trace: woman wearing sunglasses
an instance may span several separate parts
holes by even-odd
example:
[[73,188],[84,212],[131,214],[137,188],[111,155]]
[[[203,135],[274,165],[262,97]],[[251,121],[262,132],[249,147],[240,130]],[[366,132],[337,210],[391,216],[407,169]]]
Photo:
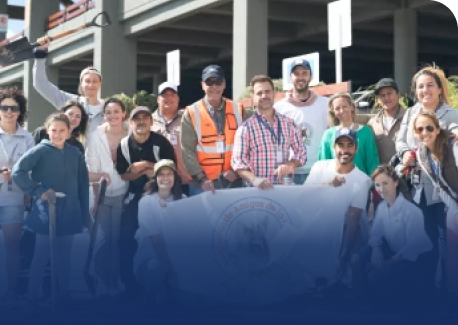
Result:
[[87,131],[87,135],[91,134],[98,126],[104,123],[103,112],[104,100],[99,97],[99,93],[102,82],[102,78],[101,74],[96,68],[89,66],[81,71],[79,80],[78,95],[65,92],[61,90],[55,85],[50,82],[47,76],[45,64],[48,51],[48,47],[50,42],[48,36],[46,36],[37,40],[37,42],[44,45],[35,49],[34,54],[35,58],[35,62],[33,70],[33,86],[38,92],[56,108],[63,107],[68,100],[75,100],[82,105],[89,118]]
[[[442,270],[447,272],[442,272],[442,291],[448,290],[456,294],[458,293],[458,201],[458,144],[453,142],[450,132],[440,128],[440,121],[432,111],[420,111],[414,120],[413,129],[419,142],[419,146],[417,154],[419,177],[414,179],[413,186],[414,191],[418,192],[423,188],[430,187],[434,203],[428,206],[420,204],[420,207],[423,211],[425,219],[425,229],[428,235],[433,242],[436,255],[431,271],[433,272],[437,264],[437,258],[439,254],[439,243],[440,241]],[[419,197],[414,194],[414,198]]]
[[15,290],[17,280],[20,267],[20,240],[22,227],[24,219],[24,210],[27,203],[24,194],[12,179],[11,173],[13,166],[25,152],[34,146],[34,141],[32,135],[23,129],[24,124],[27,118],[26,98],[15,88],[0,90],[0,168],[2,171],[0,174],[0,225],[3,232],[6,255],[6,264],[1,266],[6,268],[6,272],[8,280],[8,285],[7,292],[3,300],[7,308],[13,308],[18,305]]

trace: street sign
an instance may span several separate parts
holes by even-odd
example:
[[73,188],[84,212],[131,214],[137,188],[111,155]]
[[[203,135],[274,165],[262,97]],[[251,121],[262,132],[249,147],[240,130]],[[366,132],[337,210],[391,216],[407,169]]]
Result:
[[307,60],[310,64],[312,72],[312,78],[308,86],[313,86],[317,85],[320,81],[319,66],[319,52],[308,54],[294,57],[286,58],[282,61],[282,70],[283,90],[291,90],[293,86],[291,82],[291,69],[297,60],[303,59]]
[[328,47],[330,51],[335,50],[336,60],[336,83],[342,82],[342,48],[352,46],[352,34],[351,11],[351,0],[338,0],[340,1],[335,1],[328,4]]
[[0,32],[3,33],[7,33],[8,29],[8,15],[6,14],[0,14]]
[[181,85],[180,84],[180,50],[173,50],[175,51],[168,52],[167,55],[167,82],[169,82],[177,86]]

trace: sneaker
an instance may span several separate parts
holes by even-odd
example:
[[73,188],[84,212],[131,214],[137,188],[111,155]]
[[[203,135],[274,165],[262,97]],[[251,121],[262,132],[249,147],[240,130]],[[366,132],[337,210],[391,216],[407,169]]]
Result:
[[98,284],[96,288],[96,298],[99,300],[105,300],[110,299],[110,295],[109,288],[104,282],[98,282]]
[[67,294],[67,295],[59,297],[58,297],[57,301],[57,305],[58,309],[65,310],[67,310],[73,307],[75,302],[75,300],[69,295],[71,294]]
[[122,294],[122,290],[119,288],[117,284],[115,285],[110,285],[108,289],[109,294],[111,297],[111,298],[115,299]]

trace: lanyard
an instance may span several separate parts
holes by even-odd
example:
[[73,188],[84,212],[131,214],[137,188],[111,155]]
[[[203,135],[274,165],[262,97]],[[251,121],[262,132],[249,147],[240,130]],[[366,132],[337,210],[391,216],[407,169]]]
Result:
[[430,164],[432,170],[436,178],[436,181],[439,181],[440,177],[440,162],[435,162],[430,153],[428,153],[428,157]]
[[273,143],[275,143],[279,146],[280,145],[281,137],[282,132],[281,125],[279,118],[277,116],[278,135],[275,134],[275,131],[271,125],[264,119],[258,114],[256,114],[256,116],[258,120],[258,122],[265,126],[270,132],[271,134]]
[[177,118],[178,114],[178,113],[171,119],[169,123],[167,123],[167,122],[160,112],[159,111],[157,112],[159,117],[163,123],[165,127],[165,129],[167,133],[171,133],[169,131],[169,127],[174,121]]

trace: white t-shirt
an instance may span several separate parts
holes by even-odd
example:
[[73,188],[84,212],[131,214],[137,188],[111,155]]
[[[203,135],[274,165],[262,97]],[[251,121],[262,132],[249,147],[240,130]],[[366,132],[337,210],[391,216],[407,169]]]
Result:
[[318,96],[314,103],[309,106],[304,106],[298,107],[285,100],[279,101],[275,103],[274,107],[278,113],[282,114],[292,119],[302,132],[302,142],[306,148],[307,154],[307,162],[303,167],[296,168],[295,173],[300,174],[308,174],[314,164],[318,159],[320,146],[323,135],[328,126],[327,117],[327,109],[328,99],[322,96]]
[[370,178],[355,166],[351,172],[346,174],[339,174],[336,170],[336,159],[317,161],[313,166],[304,184],[314,184],[314,185],[326,183],[330,181],[336,176],[340,176],[345,178],[345,182],[342,186],[347,188],[353,193],[351,206],[357,208],[364,210],[366,209],[368,196],[372,182]]
[[[162,221],[163,215],[163,211],[166,207],[161,206],[159,197],[157,193],[154,193],[143,197],[139,202],[138,218],[139,227],[135,235],[135,238],[138,242],[138,248],[134,258],[134,270],[136,271],[143,261],[158,258],[156,251],[150,239],[150,236],[159,235],[163,238],[163,226]],[[174,201],[173,196],[170,196],[165,202],[169,203]],[[165,248],[166,246],[165,240],[163,244]]]

